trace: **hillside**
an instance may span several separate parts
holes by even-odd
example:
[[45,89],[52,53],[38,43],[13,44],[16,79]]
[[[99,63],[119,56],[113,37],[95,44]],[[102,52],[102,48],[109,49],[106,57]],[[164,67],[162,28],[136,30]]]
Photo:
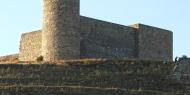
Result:
[[188,87],[176,81],[172,80],[168,77],[172,71],[174,64],[172,63],[155,62],[149,61],[141,61],[111,60],[104,60],[100,61],[92,60],[86,60],[81,61],[77,61],[65,62],[62,64],[0,64],[0,93],[3,95],[12,95],[17,92],[20,95],[185,95],[183,93],[188,93]]

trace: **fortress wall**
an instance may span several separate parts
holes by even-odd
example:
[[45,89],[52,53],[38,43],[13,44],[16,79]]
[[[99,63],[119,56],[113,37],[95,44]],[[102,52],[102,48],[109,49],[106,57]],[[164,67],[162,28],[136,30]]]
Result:
[[33,31],[35,32],[26,33],[22,34],[20,44],[20,49],[19,60],[22,61],[34,61],[38,58],[37,57],[41,56],[41,48],[42,40],[41,31]]
[[[80,42],[81,42],[80,46],[81,50],[78,52],[81,52],[80,57],[81,58],[116,58],[120,59],[125,58],[133,58],[137,56],[137,52],[136,37],[136,29],[124,26],[111,23],[93,19],[81,16],[80,19],[80,35],[81,33]],[[42,37],[41,39],[42,34],[42,30],[38,31],[23,34],[21,38],[20,47],[20,60],[23,61],[35,61],[37,57],[41,55],[41,48],[42,41],[41,43]]]
[[[80,34],[81,36],[79,42],[80,40],[80,58],[99,58],[118,59],[122,59],[126,58],[131,59],[150,60],[161,61],[165,60],[166,61],[171,61],[173,58],[173,36],[172,32],[162,29],[144,25],[140,24],[136,24],[129,27],[111,23],[93,19],[81,16],[80,19]],[[42,34],[41,30],[37,31],[23,34],[21,39],[20,50],[20,60],[23,61],[35,61],[37,57],[41,55]]]
[[133,58],[137,56],[137,52],[136,35],[136,29],[129,27],[111,23],[98,20],[81,16],[80,22],[80,30],[82,39],[81,40],[81,58],[107,58],[114,59]]
[[158,28],[145,25],[139,24],[133,25],[138,29],[139,33],[138,31],[138,53],[139,59],[147,60],[164,61],[172,61],[173,59],[173,33],[170,31]]

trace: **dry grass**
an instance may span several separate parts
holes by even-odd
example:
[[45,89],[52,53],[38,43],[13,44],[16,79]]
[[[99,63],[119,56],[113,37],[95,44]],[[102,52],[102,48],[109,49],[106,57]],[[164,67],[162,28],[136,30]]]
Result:
[[19,55],[17,54],[12,54],[14,55],[9,55],[0,57],[0,65],[1,63],[6,64],[6,63],[9,64],[15,64],[19,63]]

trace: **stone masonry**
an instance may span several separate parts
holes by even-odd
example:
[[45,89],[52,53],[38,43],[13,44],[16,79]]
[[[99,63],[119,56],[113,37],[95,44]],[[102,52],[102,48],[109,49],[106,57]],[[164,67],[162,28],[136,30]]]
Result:
[[41,30],[28,33],[24,33],[21,38],[20,49],[20,61],[35,61],[38,57],[43,56],[44,61],[70,60],[81,59],[85,58],[112,59],[130,59],[143,60],[166,61],[172,61],[173,57],[173,34],[171,31],[154,27],[141,24],[137,24],[129,26],[126,26],[112,23],[99,20],[86,17],[80,15],[79,6],[80,0],[44,0],[44,10],[43,29]]
[[41,56],[41,50],[42,52],[41,48],[42,50],[41,44],[42,46],[42,40],[41,31],[33,31],[35,32],[26,33],[22,35],[20,43],[20,52],[19,54],[20,60],[26,61],[35,60],[40,56]]
[[135,23],[134,28],[137,28],[138,32],[136,36],[138,37],[138,44],[137,42],[138,50],[138,59],[143,60],[168,60],[168,59],[172,60],[173,58],[173,33],[167,30],[162,29],[145,25],[140,24],[136,24]]
[[80,45],[79,26],[80,21],[79,23],[80,18],[79,11],[79,0],[44,0],[44,17],[43,22],[42,41],[42,54],[44,58],[44,60],[52,61],[56,60],[60,60],[79,59],[80,57]]

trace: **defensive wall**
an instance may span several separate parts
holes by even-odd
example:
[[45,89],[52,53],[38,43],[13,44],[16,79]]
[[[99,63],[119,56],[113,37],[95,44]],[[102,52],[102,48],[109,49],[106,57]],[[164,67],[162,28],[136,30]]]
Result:
[[[173,53],[172,55],[173,47],[173,36],[172,32],[167,30],[154,27],[141,24],[137,24],[129,26],[126,26],[112,23],[94,19],[82,16],[80,16],[80,52],[80,58],[95,58],[116,59],[130,59],[145,60],[166,61],[172,61]],[[42,56],[41,49],[42,41],[41,30],[29,33],[25,33],[22,35],[20,47],[20,60],[23,61],[34,61],[38,58],[36,57]]]
[[81,21],[80,25],[81,25],[80,31],[81,35],[81,58],[102,58],[115,59],[135,58],[137,53],[136,38],[136,29],[126,26],[116,24],[98,20],[90,18],[85,17],[81,17]]

